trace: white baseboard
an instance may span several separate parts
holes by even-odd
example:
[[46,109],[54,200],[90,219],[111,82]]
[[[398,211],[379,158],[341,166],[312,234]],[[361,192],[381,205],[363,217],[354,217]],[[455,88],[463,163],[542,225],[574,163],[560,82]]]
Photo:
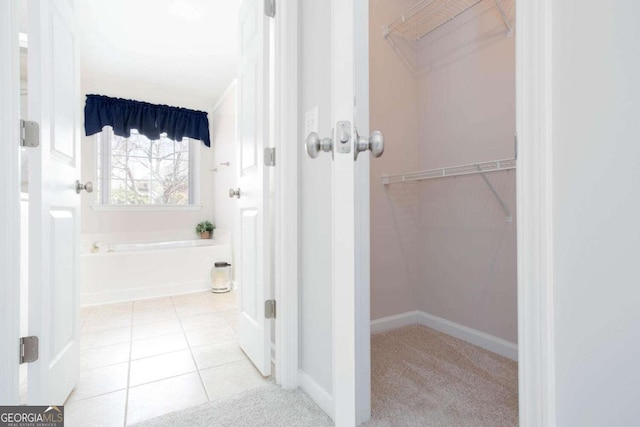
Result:
[[211,282],[206,280],[200,281],[169,284],[151,287],[140,287],[100,292],[86,293],[81,294],[81,306],[90,306],[155,298],[185,294],[204,291],[211,289]]
[[412,311],[375,320],[371,322],[371,329],[372,333],[377,333],[395,329],[404,326],[415,324],[419,324],[465,341],[515,361],[518,359],[518,352],[517,345],[500,338],[491,335],[421,311]]
[[412,311],[382,318],[371,321],[371,332],[372,334],[384,332],[406,326],[413,325],[417,324],[417,317],[420,312],[416,310],[417,311]]
[[299,382],[300,388],[308,394],[315,403],[333,419],[334,419],[334,405],[332,396],[327,392],[313,379],[303,371],[299,369]]
[[422,325],[447,334],[508,358],[517,362],[518,356],[517,345],[508,341],[480,331],[450,321],[421,311],[418,316],[418,323]]

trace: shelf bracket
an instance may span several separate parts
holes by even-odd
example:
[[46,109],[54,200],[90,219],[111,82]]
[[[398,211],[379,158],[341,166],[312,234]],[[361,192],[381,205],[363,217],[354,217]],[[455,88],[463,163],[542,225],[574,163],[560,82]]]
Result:
[[504,23],[508,30],[508,35],[510,38],[513,34],[513,28],[509,21],[503,8],[500,2],[500,0],[494,0],[495,3],[500,13]]
[[485,173],[479,173],[488,187],[501,206],[506,216],[507,216],[506,221],[510,224],[513,220],[512,215],[510,210],[504,201],[500,196],[492,184],[487,177]]

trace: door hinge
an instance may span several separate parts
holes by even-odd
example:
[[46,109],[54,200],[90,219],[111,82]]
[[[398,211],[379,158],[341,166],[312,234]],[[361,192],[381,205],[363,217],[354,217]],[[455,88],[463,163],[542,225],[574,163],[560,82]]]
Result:
[[276,0],[264,0],[264,8],[265,14],[267,17],[274,18],[276,13]]
[[39,356],[39,340],[37,336],[29,336],[25,337],[20,337],[20,355],[19,360],[20,364],[27,363],[31,363],[37,361]]
[[37,122],[31,121],[27,121],[20,119],[20,145],[23,147],[38,147],[40,144],[40,137],[39,126]]
[[274,148],[265,148],[264,151],[264,164],[267,166],[275,166],[276,164],[276,149]]
[[266,300],[265,303],[265,318],[268,319],[275,319],[276,317],[276,301],[274,300]]

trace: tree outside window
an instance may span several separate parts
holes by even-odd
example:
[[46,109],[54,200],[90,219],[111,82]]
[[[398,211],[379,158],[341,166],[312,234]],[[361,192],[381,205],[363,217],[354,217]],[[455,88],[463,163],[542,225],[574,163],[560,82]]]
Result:
[[103,194],[98,195],[103,204],[122,205],[188,205],[190,201],[191,174],[190,169],[191,141],[184,137],[182,141],[174,141],[164,135],[158,140],[150,140],[134,131],[129,138],[117,136],[105,129],[101,136],[102,142],[99,146],[99,174],[100,188]]

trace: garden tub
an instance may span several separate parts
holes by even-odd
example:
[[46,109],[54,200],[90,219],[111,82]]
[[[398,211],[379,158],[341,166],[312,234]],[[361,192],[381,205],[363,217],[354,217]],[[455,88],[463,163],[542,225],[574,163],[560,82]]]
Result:
[[152,298],[207,290],[211,288],[211,271],[215,262],[232,262],[232,253],[229,241],[212,240],[192,240],[149,242],[130,242],[103,244],[96,244],[81,255],[81,294],[82,305],[92,305]]

